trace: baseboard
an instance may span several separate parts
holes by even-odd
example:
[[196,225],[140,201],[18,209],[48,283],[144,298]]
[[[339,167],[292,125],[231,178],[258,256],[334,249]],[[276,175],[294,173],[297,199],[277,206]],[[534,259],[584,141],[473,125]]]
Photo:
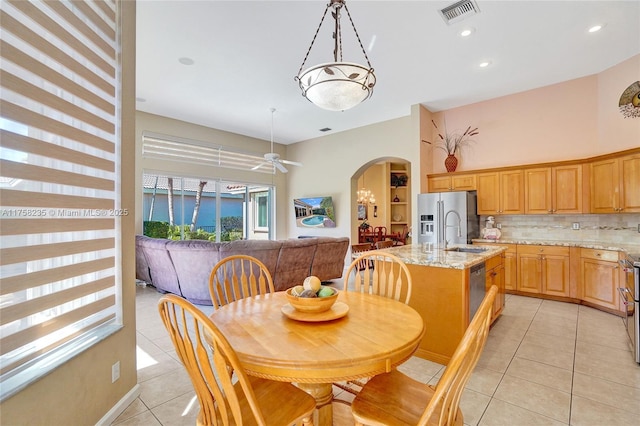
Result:
[[140,385],[136,384],[130,391],[107,412],[96,424],[96,426],[107,426],[113,423],[118,416],[132,403],[134,402],[136,398],[140,395]]

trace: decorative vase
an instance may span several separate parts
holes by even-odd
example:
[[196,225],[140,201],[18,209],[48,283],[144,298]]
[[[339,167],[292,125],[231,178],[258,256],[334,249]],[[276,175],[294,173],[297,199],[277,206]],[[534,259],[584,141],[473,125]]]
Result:
[[458,163],[458,159],[453,154],[449,154],[446,158],[444,162],[447,172],[453,172],[456,170]]

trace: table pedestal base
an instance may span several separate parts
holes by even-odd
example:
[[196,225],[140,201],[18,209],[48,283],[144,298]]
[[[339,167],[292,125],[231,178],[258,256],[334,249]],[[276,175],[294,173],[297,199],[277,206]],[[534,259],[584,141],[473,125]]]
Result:
[[297,386],[305,391],[315,398],[316,402],[316,409],[314,413],[314,425],[319,426],[331,426],[333,422],[332,402],[333,398],[332,385],[331,383],[297,383]]

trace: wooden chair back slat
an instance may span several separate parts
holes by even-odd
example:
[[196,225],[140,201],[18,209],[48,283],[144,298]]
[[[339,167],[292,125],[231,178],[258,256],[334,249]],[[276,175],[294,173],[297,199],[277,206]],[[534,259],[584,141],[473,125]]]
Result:
[[498,289],[494,284],[485,296],[482,302],[453,355],[437,385],[433,396],[420,420],[419,425],[427,425],[432,416],[436,415],[439,419],[438,425],[451,425],[455,423],[455,418],[463,391],[478,361],[486,343],[491,322],[492,308]]
[[[412,286],[412,282],[410,273],[405,263],[399,258],[393,254],[382,251],[371,250],[364,253],[352,261],[345,274],[344,287],[345,291],[349,290],[349,284],[352,274],[354,274],[354,291],[365,292],[379,295],[401,301],[408,305],[411,296]],[[369,265],[365,269],[360,269],[361,264]]]
[[[272,382],[262,379],[252,379],[245,372],[236,353],[225,337],[207,316],[190,302],[176,295],[168,294],[161,297],[158,305],[159,313],[173,343],[177,354],[188,373],[200,404],[200,410],[197,420],[198,425],[226,426],[235,425],[266,425],[265,417],[274,418],[274,423],[283,425],[300,424],[307,426],[312,426],[312,415],[315,408],[315,400],[304,391],[288,383],[280,382]],[[294,410],[282,411],[283,405],[290,404]],[[261,387],[254,390],[254,384]]]
[[241,299],[275,291],[272,278],[267,268],[260,260],[248,255],[233,255],[223,259],[215,265],[211,272],[209,280],[209,289],[213,305],[216,309],[229,303]]

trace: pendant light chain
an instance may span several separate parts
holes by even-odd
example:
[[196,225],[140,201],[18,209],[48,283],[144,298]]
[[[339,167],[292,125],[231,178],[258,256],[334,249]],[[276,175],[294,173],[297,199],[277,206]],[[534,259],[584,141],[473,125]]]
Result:
[[328,4],[321,19],[320,23],[314,35],[311,43],[305,56],[298,72],[298,76],[301,73],[312,48],[319,32],[326,15],[327,12],[330,6],[330,4]]
[[355,34],[362,51],[364,55],[368,65],[371,70],[372,66],[367,55],[360,38],[350,14],[350,13],[346,4],[344,4],[344,7],[347,13],[349,20],[350,21]]

